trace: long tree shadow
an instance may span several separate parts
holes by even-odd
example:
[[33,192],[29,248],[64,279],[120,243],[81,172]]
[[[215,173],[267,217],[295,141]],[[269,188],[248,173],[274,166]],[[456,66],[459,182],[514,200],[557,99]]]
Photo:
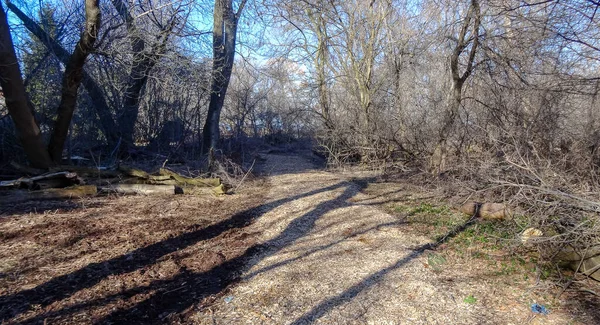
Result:
[[465,230],[472,224],[473,218],[464,223],[455,227],[443,236],[437,242],[424,244],[413,249],[411,253],[404,257],[398,260],[393,264],[370,275],[358,283],[347,289],[338,295],[325,300],[294,321],[290,325],[310,324],[335,308],[354,299],[358,294],[382,281],[387,274],[405,265],[414,259],[418,257],[428,250],[433,250]]
[[309,250],[299,255],[268,266],[262,268],[252,272],[244,276],[242,280],[248,280],[262,273],[268,272],[288,264],[305,258],[322,251],[326,250],[342,243],[350,238],[354,238],[367,233],[374,230],[378,230],[382,228],[396,226],[401,225],[407,223],[404,221],[395,221],[377,225],[357,232],[353,232],[352,234],[345,236],[340,239],[324,245],[320,245]]
[[[135,250],[131,252],[100,263],[92,263],[76,271],[52,279],[36,287],[0,298],[0,305],[8,307],[0,309],[0,321],[7,320],[24,312],[33,305],[46,306],[69,297],[79,291],[93,286],[109,276],[128,273],[156,263],[161,257],[203,241],[213,238],[230,229],[246,227],[259,217],[271,210],[289,202],[344,187],[348,187],[342,196],[347,199],[353,196],[356,192],[350,182],[340,182],[336,184],[290,197],[277,200],[237,213],[230,218],[207,227],[191,231]],[[144,309],[152,315],[157,316],[161,310],[182,310],[181,306],[188,306],[194,303],[197,297],[204,297],[219,291],[239,276],[239,270],[248,258],[257,254],[264,250],[264,245],[254,245],[241,256],[228,261],[204,273],[184,272],[172,279],[155,281],[147,291],[158,289],[166,293],[158,294],[130,309],[116,312],[106,319],[128,319],[129,314],[139,316],[137,310]],[[312,228],[317,218],[324,213],[323,206],[319,205],[312,214],[304,216],[296,220],[277,238],[289,243],[303,235]],[[185,298],[181,299],[181,286],[186,284],[194,288]],[[292,228],[301,229],[301,235],[290,234]],[[159,302],[169,300],[169,295],[173,295],[172,304]],[[177,292],[167,293],[172,289],[177,289]],[[266,246],[274,245],[268,242]],[[158,308],[152,306],[163,306]]]
[[[159,293],[126,309],[117,310],[96,323],[126,323],[134,319],[138,322],[149,323],[161,323],[165,315],[174,315],[180,313],[205,297],[216,294],[235,281],[245,272],[265,258],[283,249],[309,233],[314,227],[317,220],[326,213],[341,207],[353,204],[348,201],[364,188],[352,182],[343,182],[327,188],[331,189],[346,187],[343,193],[329,201],[321,202],[310,211],[290,222],[284,231],[274,238],[262,244],[255,245],[247,249],[242,255],[227,261],[206,272],[201,273],[183,272],[172,279],[159,281],[150,286]],[[335,200],[339,204],[332,204]]]

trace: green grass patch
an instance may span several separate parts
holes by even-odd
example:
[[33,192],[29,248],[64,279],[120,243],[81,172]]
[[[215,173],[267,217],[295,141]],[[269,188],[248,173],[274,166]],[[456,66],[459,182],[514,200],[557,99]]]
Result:
[[473,295],[470,295],[465,298],[464,299],[463,301],[468,304],[474,304],[478,301],[477,300]]
[[[515,216],[516,220],[511,220],[510,222],[478,220],[452,238],[447,241],[444,250],[452,251],[452,255],[445,255],[442,250],[436,254],[432,253],[427,256],[427,261],[430,268],[436,272],[442,271],[450,261],[447,260],[448,256],[455,256],[460,259],[465,258],[475,258],[485,260],[491,274],[499,276],[518,276],[519,280],[526,280],[533,276],[537,273],[540,278],[547,278],[551,274],[550,270],[540,269],[535,269],[536,260],[529,257],[525,260],[517,255],[507,255],[499,261],[494,259],[494,252],[500,252],[495,255],[502,255],[509,251],[515,251],[511,247],[514,243],[515,235],[518,228],[515,224],[527,224],[527,216]],[[388,206],[388,211],[404,217],[407,222],[412,225],[413,230],[427,235],[433,241],[437,241],[445,236],[455,228],[461,226],[469,220],[469,216],[454,211],[446,205],[435,205],[428,203],[418,203],[404,202]]]

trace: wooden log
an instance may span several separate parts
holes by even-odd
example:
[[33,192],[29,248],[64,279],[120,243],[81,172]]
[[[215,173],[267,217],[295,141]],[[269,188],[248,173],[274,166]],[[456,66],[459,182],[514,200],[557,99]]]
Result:
[[108,178],[92,179],[88,179],[89,184],[94,184],[98,186],[105,186],[115,184],[134,184],[139,183],[139,179],[138,178],[130,177],[128,178],[117,177],[113,178]]
[[26,178],[21,178],[13,180],[7,181],[0,181],[0,187],[17,187],[24,186],[28,188],[33,188],[35,182],[51,179],[67,179],[71,181],[71,185],[75,184],[79,184],[83,183],[83,180],[79,179],[77,174],[65,171],[60,172],[49,173],[37,176]]
[[187,186],[182,186],[178,188],[181,189],[181,194],[192,195],[221,195],[226,194],[226,190],[222,184],[221,185],[213,187],[209,187]]
[[493,220],[497,220],[508,219],[512,217],[512,213],[504,204],[500,203],[487,203],[467,202],[460,207],[459,210],[464,213],[471,216],[477,212],[477,217],[481,217],[482,219]]
[[136,169],[121,165],[121,166],[117,169],[127,175],[141,178],[146,179],[148,179],[149,178],[149,174],[146,172],[142,170]]
[[149,175],[148,179],[151,181],[163,181],[170,180],[171,178],[171,176],[167,175]]
[[75,181],[71,179],[63,178],[53,178],[37,181],[28,188],[35,190],[41,190],[53,188],[62,188],[69,187],[74,185],[83,184],[83,180],[79,179]]
[[217,186],[212,188],[213,192],[217,195],[222,195],[226,194],[227,190],[224,185],[225,184],[221,184]]
[[182,185],[177,181],[173,179],[161,180],[151,180],[153,179],[145,180],[141,180],[137,179],[139,183],[155,185]]
[[478,205],[480,205],[480,203],[474,202],[466,202],[466,203],[462,205],[459,209],[462,213],[472,216],[473,215],[477,212]]
[[497,220],[508,219],[511,217],[511,213],[509,209],[505,205],[501,203],[484,203],[481,207],[479,213],[481,218],[486,219],[493,220]]
[[170,170],[163,168],[159,169],[159,175],[164,175],[169,176],[173,179],[177,181],[178,185],[184,186],[189,185],[197,186],[214,187],[221,185],[221,180],[218,178],[190,178],[182,176]]
[[11,190],[5,195],[0,196],[0,201],[1,205],[10,204],[32,200],[68,199],[79,198],[89,196],[97,195],[97,190],[96,186],[90,185],[84,185],[82,186],[77,186],[66,188],[54,188],[36,191],[18,190]]
[[114,184],[112,185],[106,185],[97,187],[101,193],[112,193],[128,195],[134,194],[153,195],[175,194],[175,186],[171,185],[159,185],[137,184]]
[[157,181],[150,179],[144,179],[128,176],[124,176],[128,178],[120,178],[102,179],[95,182],[96,184],[101,185],[122,184],[126,184],[159,185],[178,185],[178,182],[172,179]]

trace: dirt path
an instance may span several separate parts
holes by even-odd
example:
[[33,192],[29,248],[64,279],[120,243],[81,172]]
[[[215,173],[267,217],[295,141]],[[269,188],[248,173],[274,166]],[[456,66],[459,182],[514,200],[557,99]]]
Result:
[[[215,197],[176,196],[152,197],[100,197],[87,200],[38,202],[5,207],[0,212],[0,323],[15,324],[400,324],[600,324],[596,304],[567,298],[557,302],[542,297],[549,290],[534,290],[539,284],[503,271],[513,266],[502,264],[501,272],[488,265],[510,262],[471,257],[475,252],[467,244],[464,253],[442,248],[434,252],[428,249],[429,235],[401,218],[382,212],[381,203],[398,195],[417,197],[420,202],[427,201],[401,183],[374,183],[373,173],[330,173],[317,168],[309,152],[298,154],[265,154],[261,171],[269,175],[263,180],[259,179],[234,195]],[[535,301],[550,307],[550,316],[532,315],[530,307]],[[443,254],[449,259],[442,266],[431,264]],[[370,191],[378,185],[383,191]]]
[[[499,324],[519,324],[525,322],[566,324],[570,317],[561,312],[530,320],[529,306],[520,288],[505,283],[504,287],[494,281],[470,273],[468,265],[460,276],[436,272],[423,266],[427,263],[427,250],[419,249],[429,242],[427,238],[407,232],[402,221],[371,206],[372,201],[362,193],[360,185],[369,178],[349,180],[346,176],[311,169],[309,160],[296,156],[268,155],[266,165],[271,167],[269,201],[276,202],[294,198],[269,210],[250,227],[263,233],[260,241],[268,248],[251,260],[239,283],[207,310],[199,311],[192,319],[202,324]],[[472,294],[478,298],[476,305],[462,300]]]

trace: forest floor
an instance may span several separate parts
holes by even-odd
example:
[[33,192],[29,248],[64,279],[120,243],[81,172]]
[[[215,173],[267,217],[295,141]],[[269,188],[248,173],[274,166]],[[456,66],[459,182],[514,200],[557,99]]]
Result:
[[[453,211],[426,191],[402,181],[385,182],[374,172],[333,172],[318,168],[308,152],[297,154],[271,152],[263,155],[266,160],[260,167],[263,177],[247,182],[235,194],[216,197],[172,196],[101,197],[71,201],[49,201],[22,203],[0,208],[0,324],[136,324],[140,323],[209,324],[600,324],[600,307],[598,283],[591,281],[576,281],[563,292],[554,270],[540,270],[531,255],[510,252],[505,244],[512,239],[493,231],[493,225],[482,223],[460,228],[460,223],[470,218]],[[435,243],[434,238],[450,232],[456,225],[460,231],[445,242]],[[533,313],[530,308],[535,302],[547,308],[547,315]]]

